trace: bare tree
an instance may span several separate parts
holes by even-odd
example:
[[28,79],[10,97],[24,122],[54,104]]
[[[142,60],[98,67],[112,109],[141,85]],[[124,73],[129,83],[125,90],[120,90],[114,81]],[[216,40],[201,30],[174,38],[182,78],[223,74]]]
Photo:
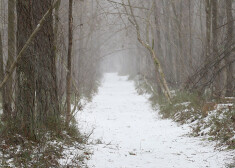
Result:
[[[128,0],[128,5],[130,9],[130,14],[126,13],[132,17],[133,18],[128,20],[134,25],[134,26],[136,30],[137,36],[138,41],[149,51],[155,65],[158,73],[159,73],[159,80],[162,87],[163,92],[167,99],[170,101],[172,96],[171,95],[168,85],[166,81],[164,73],[158,58],[156,55],[155,51],[154,50],[152,45],[152,47],[141,38],[140,27],[136,19],[136,17],[133,11],[132,4],[131,6],[130,0]],[[126,11],[127,13],[127,10]]]

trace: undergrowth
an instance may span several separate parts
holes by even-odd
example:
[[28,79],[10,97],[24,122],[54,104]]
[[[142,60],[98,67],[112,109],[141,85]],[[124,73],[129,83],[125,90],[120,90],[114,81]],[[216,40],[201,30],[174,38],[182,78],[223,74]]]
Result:
[[139,77],[135,79],[137,92],[140,94],[146,93],[150,95],[149,99],[153,107],[160,107],[159,113],[162,118],[169,118],[181,124],[189,124],[190,127],[192,127],[192,131],[190,134],[193,136],[202,136],[211,141],[216,141],[218,146],[226,145],[229,149],[235,149],[235,102],[225,102],[222,100],[210,100],[214,104],[213,109],[206,108],[208,101],[206,95],[202,96],[198,95],[197,92],[177,91],[172,91],[173,97],[170,104],[164,97],[157,94],[157,86],[143,79]]
[[200,118],[201,116],[201,108],[204,101],[203,99],[200,99],[196,93],[192,93],[179,91],[176,91],[175,96],[171,99],[172,103],[167,102],[164,97],[160,96],[162,97],[158,98],[158,102],[160,106],[160,114],[161,114],[163,118],[172,118],[174,121],[179,122],[182,124],[192,122]]
[[[91,153],[86,146],[89,136],[81,134],[77,126],[77,122],[74,116],[72,118],[69,127],[65,127],[65,115],[63,112],[60,119],[51,118],[47,118],[47,126],[38,126],[37,130],[32,137],[26,137],[19,126],[21,122],[16,120],[9,120],[2,122],[0,121],[0,167],[12,168],[19,167],[26,168],[30,167],[34,168],[57,167],[71,167],[86,168],[86,162],[90,157]],[[85,92],[79,97],[72,96],[72,102],[79,103],[77,110],[81,110],[80,106],[84,106],[86,104],[82,104],[75,99],[83,99],[87,102],[91,101],[93,97],[98,91],[100,83],[96,82],[89,91]]]
[[[43,130],[42,128],[40,131],[40,138],[34,139],[27,137],[23,137],[19,129],[15,127],[13,123],[8,123],[5,125],[0,122],[0,165],[3,167],[30,167],[34,168],[55,167],[85,167],[85,159],[88,159],[89,156],[84,155],[85,148],[85,144],[87,140],[86,136],[82,135],[81,134],[75,124],[75,123],[71,124],[68,128],[61,128],[62,123],[58,124],[58,127]],[[72,159],[70,153],[66,152],[69,151],[73,154]]]

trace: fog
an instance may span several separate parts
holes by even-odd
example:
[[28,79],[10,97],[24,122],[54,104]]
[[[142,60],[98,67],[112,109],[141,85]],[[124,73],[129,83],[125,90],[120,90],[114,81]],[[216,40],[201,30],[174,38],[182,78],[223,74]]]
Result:
[[[87,167],[86,160],[90,167],[98,167],[103,168],[106,164],[110,167],[160,167],[171,167],[175,165],[179,167],[222,167],[231,160],[234,155],[234,151],[214,153],[213,145],[208,141],[216,141],[216,145],[234,150],[235,142],[234,136],[235,128],[235,51],[234,0],[0,0],[0,167],[53,167]],[[200,146],[201,140],[185,137],[186,133],[206,139],[206,145]],[[119,162],[120,158],[127,162]]]

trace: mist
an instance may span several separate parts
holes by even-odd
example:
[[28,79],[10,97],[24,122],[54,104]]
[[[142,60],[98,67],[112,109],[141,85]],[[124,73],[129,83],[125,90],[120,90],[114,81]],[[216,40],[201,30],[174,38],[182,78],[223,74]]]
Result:
[[234,24],[235,12],[235,1],[231,0],[0,0],[0,167],[60,167],[105,168],[138,167],[143,168],[200,167],[234,167],[235,143],[235,38]]

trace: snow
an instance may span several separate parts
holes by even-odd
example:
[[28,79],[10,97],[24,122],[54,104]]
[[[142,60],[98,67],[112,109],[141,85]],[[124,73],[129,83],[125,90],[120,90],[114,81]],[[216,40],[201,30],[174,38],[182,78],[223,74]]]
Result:
[[190,104],[190,102],[184,102],[182,103],[178,104],[184,106],[188,107]]
[[90,137],[90,143],[89,147],[93,152],[93,154],[88,162],[88,167],[93,168],[174,168],[190,167],[197,168],[202,168],[207,167],[220,168],[233,161],[234,151],[220,151],[214,150],[213,144],[198,138],[189,137],[186,135],[190,130],[189,125],[179,126],[170,120],[162,120],[158,115],[158,111],[152,109],[147,97],[148,96],[138,95],[135,89],[134,82],[127,80],[127,77],[119,76],[114,73],[107,73],[104,77],[102,86],[100,87],[99,92],[94,98],[92,102],[87,105],[82,112],[78,112],[76,117],[82,131],[88,134],[93,131],[93,133]]
[[217,105],[216,109],[219,110],[229,107],[232,107],[234,105],[232,103],[228,103],[226,104],[217,104]]
[[[59,161],[60,165],[65,166],[63,167],[70,165],[77,165],[75,166],[83,164],[83,161],[80,161],[79,159],[84,153],[84,151],[77,148],[78,147],[70,146],[72,147],[66,146],[64,144],[63,148],[64,148],[62,155],[63,156]],[[78,144],[76,144],[76,146],[81,146]]]

